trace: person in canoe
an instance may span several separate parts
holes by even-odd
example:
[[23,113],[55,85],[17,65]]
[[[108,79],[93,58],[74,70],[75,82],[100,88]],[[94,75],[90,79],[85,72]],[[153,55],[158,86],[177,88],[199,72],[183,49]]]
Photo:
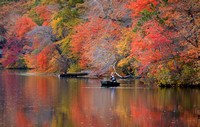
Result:
[[116,79],[116,77],[115,77],[113,72],[112,71],[110,78],[112,83],[113,82],[117,82]]

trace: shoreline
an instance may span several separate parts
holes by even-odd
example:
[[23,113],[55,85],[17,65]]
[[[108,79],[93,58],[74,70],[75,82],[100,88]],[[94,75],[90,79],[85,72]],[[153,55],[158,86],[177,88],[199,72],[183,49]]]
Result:
[[[91,75],[87,72],[83,72],[85,71],[81,72],[72,72],[64,74],[56,73],[48,73],[32,72],[35,73],[37,75],[56,76],[54,77],[63,78],[82,78],[95,79],[99,79],[110,78],[108,77],[110,76],[106,75],[101,76]],[[178,85],[162,84],[155,84],[156,87],[161,88],[200,88],[200,84],[184,84]],[[1,70],[5,70],[18,71],[27,71],[35,69],[33,68],[1,68]],[[137,78],[127,78],[129,79],[124,79],[126,80],[130,79],[135,80],[141,80]],[[69,73],[69,76],[64,76],[60,77],[59,75],[68,75]],[[78,75],[80,74],[85,74],[83,75]],[[122,78],[117,78],[120,79]]]

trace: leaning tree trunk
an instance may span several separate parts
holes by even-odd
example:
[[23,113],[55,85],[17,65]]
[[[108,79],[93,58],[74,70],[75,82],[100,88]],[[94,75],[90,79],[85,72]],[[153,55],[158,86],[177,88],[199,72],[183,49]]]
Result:
[[126,76],[122,76],[118,73],[117,72],[115,66],[116,68],[116,66],[119,62],[119,60],[117,61],[112,65],[113,69],[114,70],[116,75],[122,79],[133,78],[135,78],[135,76],[134,76],[129,73],[130,74]]
[[70,64],[71,60],[69,59],[66,60],[64,56],[63,54],[62,56],[62,51],[58,45],[56,43],[55,47],[62,59],[62,63],[66,64],[65,65],[65,69],[64,70],[63,69],[64,73],[68,73],[67,72],[70,67]]

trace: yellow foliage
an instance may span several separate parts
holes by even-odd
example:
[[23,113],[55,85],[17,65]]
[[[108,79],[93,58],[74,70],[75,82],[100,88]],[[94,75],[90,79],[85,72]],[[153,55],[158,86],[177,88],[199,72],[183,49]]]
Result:
[[52,20],[50,24],[51,25],[53,29],[53,33],[55,34],[58,33],[57,37],[58,36],[62,35],[62,28],[59,28],[57,24],[60,22],[61,18],[57,18],[57,19]]
[[123,59],[119,61],[118,66],[121,67],[122,67],[126,65],[130,65],[129,64],[130,61],[132,64],[133,58],[129,57],[125,57],[127,58],[123,58]]
[[44,4],[56,4],[61,3],[66,1],[64,0],[41,0],[41,3]]
[[71,35],[73,31],[72,32],[73,27],[77,25],[77,24],[81,22],[81,20],[77,18],[71,19],[67,22],[63,22],[63,18],[57,18],[53,20],[52,20],[50,24],[51,25],[53,29],[53,33],[56,34],[57,37],[61,37],[64,38],[64,33],[68,33],[66,34]]
[[135,35],[134,31],[133,33],[131,29],[129,29],[126,28],[122,30],[122,33],[123,35],[120,39],[117,46],[116,46],[118,53],[118,54],[123,55],[127,55],[131,53],[131,47],[132,37],[134,33]]
[[133,60],[134,59],[131,55],[131,49],[132,37],[136,34],[131,30],[133,29],[125,28],[121,31],[123,36],[122,36],[118,42],[117,46],[116,44],[117,52],[121,57],[122,58],[118,64],[119,67],[122,67],[129,64],[130,63],[134,63]]

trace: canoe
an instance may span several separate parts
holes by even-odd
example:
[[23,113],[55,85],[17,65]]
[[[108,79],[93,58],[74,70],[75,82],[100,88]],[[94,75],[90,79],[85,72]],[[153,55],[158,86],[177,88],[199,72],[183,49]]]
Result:
[[103,87],[115,87],[120,86],[120,83],[118,82],[105,81],[101,81],[102,88]]

